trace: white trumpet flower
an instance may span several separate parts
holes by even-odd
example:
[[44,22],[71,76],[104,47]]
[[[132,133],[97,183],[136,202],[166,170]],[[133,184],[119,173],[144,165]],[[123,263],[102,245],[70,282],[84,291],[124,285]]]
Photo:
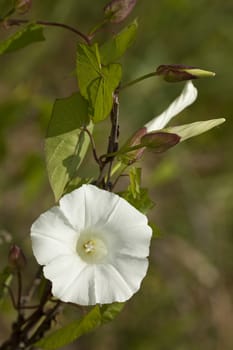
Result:
[[147,133],[154,132],[160,130],[171,133],[177,134],[181,138],[180,141],[183,141],[191,137],[196,136],[207,131],[216,126],[222,124],[226,120],[223,118],[221,118],[204,121],[197,122],[178,126],[172,127],[166,127],[170,120],[190,105],[196,100],[198,93],[196,88],[193,84],[192,81],[188,81],[180,95],[173,101],[165,111],[148,122],[145,126]]
[[141,282],[147,272],[149,248],[152,231],[147,222],[147,217],[141,213],[125,200],[117,195],[90,185],[85,185],[62,197],[58,206],[53,207],[41,215],[33,224],[31,228],[31,235],[33,252],[39,264],[44,265],[44,274],[52,283],[52,294],[64,302],[71,302],[83,305],[93,305],[98,303],[102,304],[116,302],[122,302],[130,298],[140,287]]

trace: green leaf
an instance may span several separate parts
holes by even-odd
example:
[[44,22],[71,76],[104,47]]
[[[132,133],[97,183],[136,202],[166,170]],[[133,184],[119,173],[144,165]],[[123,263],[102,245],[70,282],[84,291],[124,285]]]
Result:
[[101,66],[97,44],[92,46],[88,46],[84,44],[79,44],[77,50],[77,73],[80,92],[81,94],[86,100],[90,100],[90,84],[97,80],[101,78]]
[[52,333],[38,342],[35,346],[48,350],[52,350],[57,349],[66,345],[72,342],[80,337],[80,336],[89,332],[101,325],[101,315],[100,311],[99,306],[95,306],[84,318],[72,322],[66,326]]
[[92,331],[102,324],[113,320],[121,311],[123,309],[124,303],[115,303],[108,305],[101,306],[96,306],[85,316],[81,319],[74,321],[60,329],[52,333],[38,342],[36,346],[46,350],[54,350],[62,347],[69,344],[77,339],[81,336]]
[[107,304],[100,307],[101,317],[102,323],[106,323],[113,320],[122,310],[125,304],[126,303],[122,303],[116,302],[112,304]]
[[0,44],[0,54],[2,54],[14,51],[20,49],[29,45],[36,42],[43,41],[45,40],[43,33],[43,27],[39,25],[33,24],[29,24],[21,30],[17,32],[6,40]]
[[49,126],[45,142],[45,149],[47,168],[50,183],[54,193],[56,201],[61,197],[68,182],[77,176],[77,170],[81,164],[87,151],[89,143],[89,137],[81,128],[88,125],[89,130],[92,130],[88,115],[88,106],[86,102],[79,93],[76,93],[67,98],[61,99],[55,101]]
[[153,208],[154,204],[154,203],[150,198],[148,194],[148,190],[145,188],[141,188],[141,169],[139,168],[132,167],[129,174],[130,182],[128,189],[124,192],[120,193],[120,195],[136,208],[140,211],[145,214],[147,213],[149,209]]
[[101,66],[99,53],[97,44],[90,46],[82,44],[78,45],[77,58],[77,72],[80,91],[81,95],[88,101],[89,106],[88,113],[92,117],[94,124],[103,120],[110,114],[113,103],[113,93],[119,84],[122,74],[121,66],[118,64],[112,64],[105,67]]
[[117,60],[123,56],[127,49],[131,46],[135,39],[137,31],[138,25],[136,20],[130,24],[119,33],[115,36],[113,37],[102,45],[99,50],[100,50],[101,62],[105,65],[116,62]]
[[5,267],[1,273],[0,274],[0,302],[1,302],[7,292],[7,286],[9,286],[11,282],[13,274],[12,275],[12,271],[9,267]]
[[106,119],[109,114],[112,108],[113,102],[113,94],[115,90],[118,86],[121,79],[122,73],[121,66],[118,64],[112,64],[106,67],[103,67],[102,72],[102,77],[91,84],[90,89],[90,99],[91,105],[89,111],[92,116],[94,124]]

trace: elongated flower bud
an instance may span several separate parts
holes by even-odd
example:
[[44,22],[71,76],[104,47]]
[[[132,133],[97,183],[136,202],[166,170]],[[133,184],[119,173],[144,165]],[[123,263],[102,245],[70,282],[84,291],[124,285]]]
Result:
[[198,68],[184,65],[177,65],[173,64],[175,65],[160,65],[156,70],[156,74],[162,76],[165,81],[170,82],[177,82],[196,79],[204,77],[211,77],[215,76],[215,73],[210,71],[203,70]]

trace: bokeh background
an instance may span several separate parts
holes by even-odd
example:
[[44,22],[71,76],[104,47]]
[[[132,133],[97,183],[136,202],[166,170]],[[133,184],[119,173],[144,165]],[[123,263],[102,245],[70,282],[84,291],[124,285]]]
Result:
[[[66,349],[99,350],[114,349],[141,350],[233,350],[233,185],[232,138],[233,90],[233,4],[231,0],[164,0],[156,1],[139,1],[129,20],[138,17],[139,30],[136,42],[122,61],[125,81],[153,71],[160,64],[181,63],[200,67],[217,73],[214,79],[199,80],[195,82],[199,92],[199,99],[178,117],[173,123],[183,123],[220,117],[227,117],[227,123],[207,133],[179,145],[162,156],[147,154],[141,163],[143,167],[143,185],[150,187],[150,194],[156,205],[150,212],[150,217],[160,229],[160,235],[152,244],[149,271],[140,291],[127,304],[124,310],[115,321],[84,337]],[[54,204],[45,169],[43,142],[54,98],[69,96],[77,87],[74,71],[77,36],[58,28],[45,28],[46,41],[32,45],[20,51],[0,57],[0,254],[2,268],[6,263],[10,242],[18,243],[24,250],[28,260],[24,276],[30,276],[37,267],[32,255],[29,238],[30,225],[37,216]],[[151,79],[124,91],[121,96],[120,105],[121,131],[120,138],[122,142],[132,133],[166,107],[182,91],[183,83],[169,84],[157,79]],[[59,21],[73,25],[85,32],[101,19],[105,1],[69,0],[34,1],[32,9],[26,18]],[[0,339],[4,339],[9,331],[9,324],[14,315],[10,308],[10,303],[7,299],[1,306]],[[109,126],[106,122],[96,129],[95,135],[100,152],[106,148],[105,137],[109,131]],[[95,166],[90,155],[88,163],[80,170],[81,175],[95,172]],[[4,39],[14,30],[1,27],[0,38]],[[68,310],[65,316],[67,320],[76,317],[76,311]],[[116,32],[122,27],[118,25],[108,29]],[[98,37],[103,39],[110,34],[106,31]]]

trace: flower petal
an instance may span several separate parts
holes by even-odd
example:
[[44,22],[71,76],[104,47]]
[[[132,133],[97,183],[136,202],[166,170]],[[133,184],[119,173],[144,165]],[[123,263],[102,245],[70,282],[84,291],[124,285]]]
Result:
[[81,187],[65,195],[60,199],[59,203],[61,211],[62,211],[67,219],[76,230],[78,231],[82,230],[85,225],[85,215],[86,211],[85,200],[85,186],[81,186]]
[[196,136],[205,132],[225,122],[225,118],[217,118],[219,119],[214,119],[205,121],[201,121],[173,127],[167,128],[165,130],[176,134],[181,137],[180,141],[183,141],[189,138]]
[[145,277],[148,267],[148,259],[146,258],[142,259],[125,256],[120,254],[119,256],[115,257],[113,264],[114,268],[118,271],[130,287],[134,294],[140,287],[142,279]]
[[76,248],[76,244],[78,236],[77,232],[72,228],[67,220],[64,216],[59,207],[54,207],[49,210],[41,215],[33,224],[31,228],[31,232],[32,246],[33,252],[39,264],[44,265],[48,263],[57,256],[72,253]]
[[[61,300],[66,302],[70,302],[75,301],[68,297],[72,292],[75,296],[78,292],[74,286],[74,285],[81,275],[84,273],[86,279],[89,279],[88,273],[86,273],[87,267],[92,265],[87,265],[84,261],[80,259],[78,255],[73,254],[67,255],[60,256],[56,258],[44,267],[44,276],[52,282],[52,291],[53,295]],[[81,284],[76,288],[82,291],[83,285]]]
[[72,224],[76,229],[82,229],[95,226],[99,222],[105,222],[116,206],[119,199],[119,196],[104,190],[102,190],[97,187],[93,185],[84,185],[76,190],[64,196],[60,201],[60,206],[65,215]]
[[145,125],[146,129],[147,127],[147,132],[150,132],[162,129],[166,126],[171,119],[182,111],[196,100],[197,96],[197,89],[196,89],[191,81],[188,81],[185,85],[185,86],[180,96],[177,97],[163,113],[158,116],[157,116]]
[[103,233],[103,236],[107,242],[110,252],[112,252],[112,255],[120,253],[135,257],[143,258],[149,255],[149,249],[150,241],[152,233],[152,229],[148,226],[147,221],[147,217],[132,206],[125,200],[120,197],[117,208],[112,212],[111,216],[109,216],[108,221],[102,223],[102,226],[98,227]]
[[132,296],[134,292],[128,284],[124,278],[114,266],[110,265],[101,264],[96,266],[95,273],[95,277],[96,285],[95,283],[96,302],[101,304],[110,303],[117,301],[118,302],[122,302],[128,300]]

